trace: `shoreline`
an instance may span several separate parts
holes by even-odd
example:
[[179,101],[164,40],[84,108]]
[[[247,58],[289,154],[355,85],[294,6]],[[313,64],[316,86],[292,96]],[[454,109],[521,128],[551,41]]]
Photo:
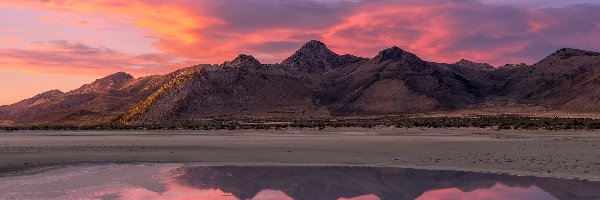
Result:
[[120,162],[100,161],[96,162],[90,161],[82,161],[74,163],[58,163],[44,164],[37,166],[23,166],[11,169],[7,171],[0,169],[0,179],[10,177],[28,176],[40,174],[65,167],[104,165],[169,165],[192,166],[205,166],[209,167],[222,166],[251,167],[259,166],[280,167],[357,167],[380,168],[388,168],[411,169],[420,170],[443,171],[468,172],[470,173],[493,174],[508,175],[512,176],[525,177],[552,178],[559,179],[576,180],[596,182],[600,182],[600,176],[574,176],[565,174],[549,173],[538,173],[522,171],[498,170],[485,170],[473,168],[463,168],[446,166],[427,166],[405,165],[395,165],[379,164],[375,163],[371,164],[354,164],[332,163],[324,163],[320,164],[316,163],[241,163],[237,162],[225,163],[224,162],[218,163],[184,162]]
[[0,134],[0,170],[4,171],[35,170],[40,167],[52,167],[64,165],[83,164],[173,163],[178,164],[250,166],[346,166],[391,167],[434,170],[444,170],[508,174],[512,175],[561,178],[600,181],[600,152],[596,150],[600,145],[600,135],[593,131],[503,131],[467,128],[459,129],[364,129],[348,128],[346,129],[267,131],[263,130],[209,131],[147,131],[143,132],[121,131],[116,132],[96,131],[62,131],[58,132],[46,131],[22,132]]

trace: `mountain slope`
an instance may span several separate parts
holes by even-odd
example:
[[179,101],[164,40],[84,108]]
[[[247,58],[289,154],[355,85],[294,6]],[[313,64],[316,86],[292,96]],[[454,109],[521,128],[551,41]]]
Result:
[[520,102],[533,103],[539,104],[552,109],[562,110],[574,112],[589,112],[596,113],[600,112],[600,79],[600,53],[567,48],[559,50],[532,66],[517,68],[507,79],[513,80],[505,90],[506,94],[516,99]]
[[[241,55],[231,61],[226,62],[217,69],[203,72],[166,92],[152,102],[143,113],[136,118],[128,119],[122,122],[160,122],[191,121],[205,119],[275,118],[288,118],[292,119],[312,117],[384,115],[423,112],[452,109],[476,103],[480,84],[476,78],[472,80],[442,65],[431,64],[422,60],[415,55],[397,47],[393,47],[380,52],[374,59],[353,58],[352,62],[344,63],[320,73],[285,63],[278,65],[264,65],[247,55]],[[322,52],[332,52],[322,44],[311,41],[303,46],[298,52],[304,52],[293,60],[298,63],[318,63],[323,59]],[[319,51],[307,51],[316,46]]]
[[[97,80],[78,89],[64,93],[56,90],[47,92],[8,106],[0,106],[0,124],[9,125],[57,124],[140,123],[189,123],[209,119],[222,119],[226,120],[264,118],[302,119],[320,117],[341,117],[394,115],[482,108],[488,105],[494,105],[501,109],[507,105],[537,106],[549,111],[588,113],[600,113],[600,53],[573,49],[561,49],[533,65],[517,64],[494,68],[484,63],[475,63],[464,59],[456,63],[448,64],[424,61],[416,55],[397,47],[386,48],[373,58],[363,58],[350,55],[338,55],[318,41],[310,41],[280,64],[263,64],[250,55],[242,55],[220,65],[199,65],[181,69],[169,74],[137,78],[121,72]],[[504,104],[494,104],[500,100]]]
[[120,72],[95,81],[72,91],[65,93],[57,91],[50,91],[12,105],[3,106],[7,111],[0,115],[0,120],[11,121],[21,124],[93,124],[110,122],[141,99],[149,95],[151,91],[155,90],[163,84],[165,76],[153,76],[134,79],[131,75]]
[[190,121],[206,119],[213,119],[280,117],[328,116],[327,112],[314,107],[311,97],[312,89],[308,78],[303,78],[303,72],[299,72],[282,65],[265,65],[254,62],[240,63],[235,60],[245,59],[254,60],[245,55],[240,55],[239,57],[212,70],[204,70],[160,95],[145,112],[130,120],[125,121],[157,122],[174,121]]
[[477,102],[481,85],[485,85],[483,80],[479,80],[475,74],[468,74],[474,77],[469,77],[448,65],[425,62],[415,55],[397,47],[393,47],[382,51],[374,58],[351,64],[332,70],[322,82],[322,89],[319,93],[318,99],[321,104],[330,108],[332,112],[340,116],[349,115],[382,115],[423,112],[452,109],[472,104]]

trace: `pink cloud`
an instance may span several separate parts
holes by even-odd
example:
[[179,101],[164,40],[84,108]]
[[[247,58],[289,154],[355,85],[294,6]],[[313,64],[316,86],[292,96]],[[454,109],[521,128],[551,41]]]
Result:
[[93,47],[78,43],[73,43],[66,41],[49,41],[47,42],[38,42],[28,43],[26,49],[20,49],[0,48],[0,66],[5,69],[17,69],[33,71],[40,71],[50,73],[69,73],[73,74],[110,73],[117,71],[128,71],[140,75],[145,75],[170,72],[175,69],[191,65],[189,62],[181,61],[178,57],[168,54],[163,54],[159,53],[151,54],[133,55],[119,52],[115,50],[104,47]]

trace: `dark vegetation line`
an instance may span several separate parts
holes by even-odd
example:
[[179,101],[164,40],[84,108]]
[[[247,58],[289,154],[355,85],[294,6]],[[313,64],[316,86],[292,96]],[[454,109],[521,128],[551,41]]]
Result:
[[189,121],[185,121],[173,123],[149,124],[131,124],[125,125],[114,123],[110,124],[88,125],[47,125],[25,126],[16,126],[0,127],[0,130],[8,131],[29,130],[239,130],[247,130],[252,129],[256,130],[281,129],[300,129],[307,128],[312,129],[337,128],[346,127],[369,128],[394,127],[397,128],[464,128],[471,127],[504,130],[514,129],[519,130],[593,130],[600,129],[600,119],[578,118],[569,118],[533,117],[510,115],[501,115],[499,116],[455,117],[391,117],[369,118],[338,118],[295,120],[269,119],[227,120]]

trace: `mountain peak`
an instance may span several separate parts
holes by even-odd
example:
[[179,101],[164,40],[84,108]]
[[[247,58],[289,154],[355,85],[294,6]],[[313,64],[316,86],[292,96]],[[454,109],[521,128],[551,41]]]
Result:
[[16,106],[23,108],[27,108],[41,104],[61,95],[65,93],[59,90],[54,89],[56,90],[52,90],[44,92],[33,97],[28,99],[22,100],[14,104],[11,105]]
[[562,48],[551,54],[537,63],[535,64],[538,65],[553,65],[558,62],[562,60],[565,60],[573,57],[594,56],[600,56],[600,53],[596,52],[577,49],[569,48]]
[[112,74],[97,80],[92,83],[92,84],[103,85],[109,85],[121,84],[133,79],[133,76],[124,72],[118,72],[113,74]]
[[305,44],[291,56],[284,60],[282,64],[291,66],[293,68],[303,71],[311,73],[321,73],[337,67],[341,65],[340,56],[329,49],[327,47],[324,43],[316,40],[311,40]]
[[453,64],[455,64],[459,65],[460,64],[475,64],[475,62],[465,59],[462,59],[457,62]]
[[227,61],[221,65],[224,67],[231,67],[248,66],[252,66],[261,65],[261,64],[257,59],[250,55],[242,54],[240,54],[234,59],[230,61]]
[[488,70],[493,69],[495,68],[491,65],[487,63],[477,63],[469,60],[463,59],[461,59],[461,60],[453,64],[469,68],[481,70]]
[[128,79],[132,79],[133,77],[133,76],[127,73],[123,72],[119,72],[112,74],[105,77],[100,80],[104,79],[117,80]]
[[528,65],[524,63],[519,63],[521,64],[506,64],[502,66],[499,67],[499,69],[514,69],[528,66]]
[[309,48],[313,49],[320,48],[327,48],[325,44],[323,42],[316,40],[310,40],[310,41],[304,44],[302,48]]
[[600,56],[600,53],[596,52],[583,50],[570,48],[562,48],[558,50],[550,55],[549,57],[553,57],[561,59],[566,59],[577,56]]
[[55,90],[50,90],[37,95],[35,96],[53,96],[62,94],[65,93],[57,89],[53,89]]
[[56,97],[56,96],[64,94],[65,93],[59,90],[55,89],[56,90],[52,90],[44,92],[33,97],[27,100],[34,100],[36,101],[40,99],[44,99]]
[[131,75],[124,72],[119,72],[112,74],[97,80],[89,84],[84,85],[78,89],[74,90],[77,93],[85,93],[94,92],[99,93],[111,90],[112,89],[116,89],[120,88],[124,86],[134,79],[135,78]]
[[380,63],[389,60],[401,62],[406,62],[410,63],[419,62],[423,62],[421,59],[414,54],[410,52],[404,50],[396,46],[391,47],[379,52],[379,54],[373,59],[376,61]]

